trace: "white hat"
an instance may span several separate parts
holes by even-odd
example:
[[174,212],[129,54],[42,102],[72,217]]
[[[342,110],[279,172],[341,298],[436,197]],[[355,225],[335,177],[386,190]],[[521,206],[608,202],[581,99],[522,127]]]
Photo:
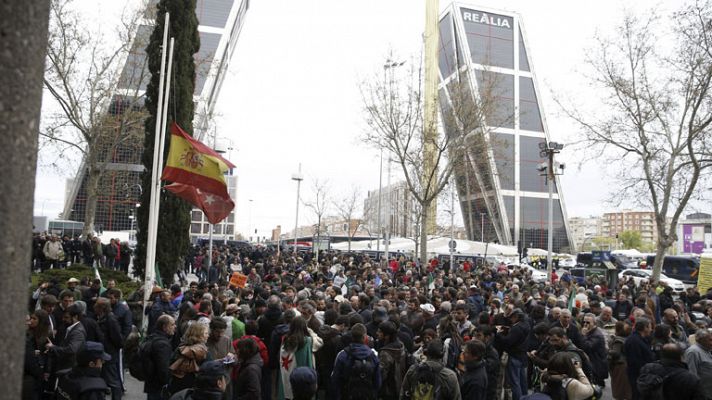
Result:
[[431,304],[428,303],[420,305],[421,310],[429,314],[434,314],[435,310],[434,306]]
[[338,302],[336,303],[341,303],[346,301],[344,297],[341,295],[337,295],[336,297],[335,295],[334,301]]

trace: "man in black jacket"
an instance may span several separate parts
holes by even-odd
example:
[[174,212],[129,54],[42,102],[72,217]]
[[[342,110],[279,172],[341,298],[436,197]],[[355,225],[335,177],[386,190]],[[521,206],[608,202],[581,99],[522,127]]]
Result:
[[377,333],[378,342],[380,343],[379,358],[382,381],[379,398],[385,400],[398,399],[400,392],[404,376],[407,371],[407,355],[403,343],[398,338],[397,334],[398,330],[394,323],[390,321],[384,321],[379,326]]
[[493,347],[494,333],[494,328],[489,325],[479,325],[475,332],[475,338],[481,341],[485,344],[486,348],[485,358],[484,358],[488,381],[487,390],[487,398],[492,399],[496,398],[497,387],[497,383],[499,379],[500,367],[500,356],[496,349]]
[[147,344],[148,356],[150,360],[146,360],[146,378],[144,386],[144,391],[147,395],[147,400],[161,400],[161,389],[168,384],[171,375],[169,369],[172,352],[171,343],[171,338],[175,331],[176,325],[173,317],[167,315],[163,315],[158,318],[154,332],[146,339],[149,343]]
[[640,371],[640,375],[636,385],[641,392],[642,397],[650,396],[652,392],[656,390],[659,377],[663,377],[662,388],[662,392],[665,399],[690,400],[702,398],[700,391],[700,378],[688,371],[687,365],[682,362],[682,357],[683,351],[677,343],[669,343],[664,345],[660,354],[662,360],[644,365]]
[[462,377],[461,390],[462,399],[473,400],[483,400],[487,399],[487,389],[489,384],[487,376],[485,361],[483,359],[486,352],[486,345],[479,340],[475,339],[466,343],[463,353],[463,357],[465,365],[465,372]]
[[111,310],[110,300],[106,298],[101,297],[96,300],[94,310],[99,328],[103,334],[103,346],[106,352],[111,356],[111,360],[105,362],[102,369],[102,376],[111,390],[112,396],[112,400],[120,400],[123,393],[123,387],[120,375],[119,356],[120,349],[123,347],[123,340],[119,323]]
[[587,354],[592,365],[593,372],[592,383],[601,386],[605,386],[605,381],[608,377],[608,354],[607,354],[604,334],[596,324],[596,319],[595,315],[591,313],[587,313],[584,317],[584,326],[582,330],[582,334],[581,349]]
[[495,337],[495,344],[499,345],[503,350],[509,354],[509,361],[506,368],[507,377],[512,389],[512,400],[519,400],[522,396],[526,395],[528,390],[527,379],[527,364],[526,341],[528,334],[528,325],[524,319],[524,312],[520,309],[514,309],[510,315],[510,319],[512,326],[508,329],[502,326],[497,326],[497,333]]
[[635,324],[635,330],[626,340],[624,344],[624,352],[627,362],[627,373],[631,387],[633,400],[641,399],[635,383],[640,375],[641,368],[646,364],[655,361],[655,355],[651,349],[650,338],[652,330],[650,321],[644,318],[639,318]]
[[52,363],[56,372],[68,372],[76,363],[76,355],[86,342],[86,332],[80,321],[82,315],[82,311],[78,305],[74,304],[67,308],[63,316],[63,322],[67,327],[64,332],[64,336],[60,337],[59,345],[49,342],[47,347],[50,352]]

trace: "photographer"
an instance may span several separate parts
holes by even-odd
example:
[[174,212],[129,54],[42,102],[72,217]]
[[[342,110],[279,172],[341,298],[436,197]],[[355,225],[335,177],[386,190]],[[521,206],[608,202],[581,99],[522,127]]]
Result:
[[548,368],[544,373],[542,377],[543,386],[542,392],[550,396],[552,400],[583,400],[591,397],[594,393],[593,387],[584,373],[579,362],[571,357],[570,353],[562,352],[554,355],[549,362]]

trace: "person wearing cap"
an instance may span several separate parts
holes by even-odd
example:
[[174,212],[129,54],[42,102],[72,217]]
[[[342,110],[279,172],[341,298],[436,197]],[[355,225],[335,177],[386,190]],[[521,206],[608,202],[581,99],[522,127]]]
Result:
[[509,356],[509,361],[506,367],[506,375],[512,389],[512,400],[519,400],[522,396],[526,395],[528,390],[527,383],[527,367],[528,361],[526,349],[527,339],[529,331],[529,326],[525,320],[525,313],[519,308],[513,310],[509,317],[511,325],[511,327],[497,326],[497,332],[495,338],[495,345],[507,352]]
[[423,329],[431,329],[436,330],[438,326],[439,319],[435,317],[435,307],[429,303],[419,305],[422,312],[423,324]]
[[170,397],[170,400],[222,400],[227,386],[226,370],[225,365],[222,361],[205,361],[200,366],[196,374],[194,386],[177,392]]
[[408,370],[404,378],[399,399],[412,399],[416,388],[418,384],[418,378],[421,373],[435,374],[440,384],[440,398],[444,399],[461,400],[461,395],[459,383],[456,373],[443,365],[442,361],[444,354],[444,348],[441,340],[432,340],[428,344],[424,352],[427,359],[420,363],[412,365]]
[[71,291],[74,295],[74,297],[75,301],[80,300],[82,300],[82,295],[81,291],[77,288],[77,286],[80,282],[77,278],[71,277],[73,278],[68,279],[67,284],[66,282],[67,288],[66,290]]
[[313,399],[317,392],[318,386],[317,374],[315,370],[309,367],[298,367],[291,373],[289,378],[293,393],[293,400],[309,400]]
[[102,344],[97,342],[87,341],[77,353],[76,357],[77,365],[66,375],[60,379],[56,391],[57,399],[70,400],[80,399],[83,400],[104,400],[106,391],[109,389],[101,374],[104,363],[112,360],[111,356],[105,352]]

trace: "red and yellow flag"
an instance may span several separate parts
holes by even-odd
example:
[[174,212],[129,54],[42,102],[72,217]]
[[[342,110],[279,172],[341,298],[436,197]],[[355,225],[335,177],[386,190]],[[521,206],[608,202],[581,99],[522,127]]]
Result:
[[208,220],[213,224],[220,223],[234,208],[234,204],[227,191],[227,186],[224,175],[231,168],[236,167],[212,149],[191,137],[176,124],[172,123],[170,128],[171,139],[168,157],[161,179],[174,182],[164,187],[168,190],[199,208],[205,213]]

